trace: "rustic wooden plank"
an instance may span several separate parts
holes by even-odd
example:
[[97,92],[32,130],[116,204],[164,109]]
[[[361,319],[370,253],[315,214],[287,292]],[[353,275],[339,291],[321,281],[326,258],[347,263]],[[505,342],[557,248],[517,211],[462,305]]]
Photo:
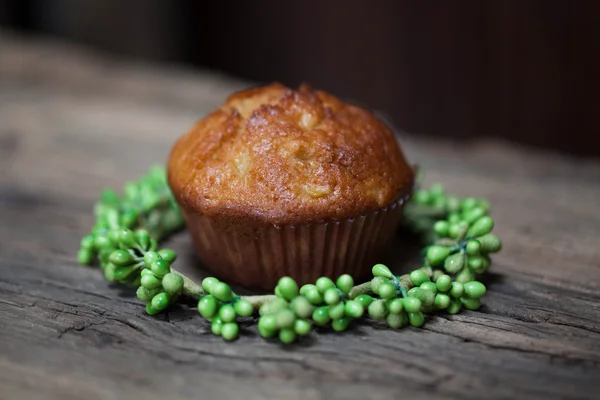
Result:
[[[367,322],[342,335],[313,334],[311,339],[290,349],[263,341],[249,322],[246,336],[231,344],[209,334],[209,326],[189,306],[181,306],[164,316],[148,317],[131,291],[109,286],[95,269],[78,266],[73,258],[79,239],[92,224],[91,206],[102,186],[120,187],[127,179],[134,179],[152,163],[166,159],[172,140],[242,83],[209,74],[149,68],[108,60],[53,44],[24,41],[5,34],[0,37],[0,271],[0,398],[106,399],[111,398],[187,398],[201,394],[207,398],[305,398],[384,399],[406,395],[416,398],[595,398],[600,387],[600,184],[600,163],[489,142],[472,145],[425,141],[404,134],[401,139],[409,158],[425,167],[428,181],[442,181],[456,193],[489,197],[506,249],[496,257],[483,310],[430,318],[424,328],[391,331]],[[179,234],[168,243],[181,254],[180,269],[201,277],[186,234]],[[400,239],[392,261],[398,270],[409,268]]]

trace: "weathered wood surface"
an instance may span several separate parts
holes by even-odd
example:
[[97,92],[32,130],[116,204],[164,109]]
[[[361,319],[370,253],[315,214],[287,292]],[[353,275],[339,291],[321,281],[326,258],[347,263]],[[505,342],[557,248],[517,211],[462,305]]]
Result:
[[[214,74],[125,64],[53,44],[25,41],[3,34],[0,40],[0,399],[182,399],[187,398],[360,399],[417,398],[598,399],[600,392],[600,161],[580,160],[516,148],[500,143],[463,144],[420,141],[414,138],[401,138],[409,158],[426,168],[428,181],[442,181],[457,194],[486,196],[493,202],[498,231],[505,244],[487,281],[489,288],[482,311],[430,317],[423,329],[385,330],[366,323],[346,334],[315,335],[290,350],[261,340],[252,326],[236,343],[226,343],[210,334],[209,327],[193,308],[182,307],[160,317],[147,316],[131,291],[107,285],[97,270],[79,266],[74,259],[79,239],[92,224],[91,207],[101,187],[118,187],[142,173],[150,163],[163,161],[176,137],[229,93],[244,84]],[[179,267],[197,274],[186,234],[180,234],[169,243],[182,254]]]

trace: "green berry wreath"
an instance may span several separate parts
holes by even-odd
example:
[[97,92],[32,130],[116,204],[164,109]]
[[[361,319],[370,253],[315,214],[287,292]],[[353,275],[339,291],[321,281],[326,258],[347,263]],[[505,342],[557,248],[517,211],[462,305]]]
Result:
[[137,287],[137,297],[146,304],[146,312],[151,315],[162,312],[183,297],[197,300],[198,313],[211,322],[212,332],[226,340],[234,340],[240,336],[238,319],[258,315],[258,331],[263,338],[277,338],[285,345],[309,334],[313,326],[328,327],[337,332],[349,329],[352,320],[368,316],[374,320],[383,321],[391,328],[396,329],[409,325],[420,328],[425,322],[424,314],[442,311],[454,314],[462,309],[477,310],[486,291],[485,285],[476,279],[492,265],[490,255],[502,249],[500,239],[493,234],[494,220],[489,216],[490,204],[483,199],[448,196],[441,185],[433,185],[428,189],[418,189],[404,209],[404,223],[426,243],[422,266],[407,274],[396,276],[382,263],[372,267],[372,281],[356,285],[353,278],[346,274],[339,276],[336,281],[323,277],[301,287],[290,277],[282,277],[271,295],[240,296],[234,293],[228,284],[208,276],[199,284],[172,268],[176,255],[172,249],[158,249],[158,241],[183,228],[183,218],[167,184],[164,167],[156,166],[136,182],[126,183],[122,196],[112,190],[105,189],[94,209],[96,221],[90,233],[82,238],[77,258],[82,265],[98,264],[107,280]]

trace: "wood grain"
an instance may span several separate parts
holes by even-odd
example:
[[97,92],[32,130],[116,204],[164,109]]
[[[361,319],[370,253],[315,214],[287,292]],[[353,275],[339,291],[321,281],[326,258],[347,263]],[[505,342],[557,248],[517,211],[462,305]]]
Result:
[[[0,399],[185,399],[189,398],[362,399],[418,398],[597,399],[600,382],[600,161],[563,157],[491,141],[465,147],[459,143],[401,139],[408,157],[426,168],[428,181],[442,181],[456,194],[485,196],[493,202],[498,234],[504,239],[505,249],[495,259],[493,271],[486,279],[489,288],[484,307],[478,312],[433,316],[422,329],[387,330],[365,322],[349,333],[335,335],[313,334],[310,339],[289,349],[261,340],[251,323],[240,340],[229,344],[210,334],[209,325],[186,304],[158,318],[147,316],[131,291],[107,284],[96,269],[78,266],[74,259],[79,240],[92,224],[91,207],[101,187],[118,187],[142,173],[150,163],[163,162],[175,137],[244,83],[206,72],[141,66],[103,58],[57,44],[27,41],[4,33],[0,34],[0,331]],[[187,235],[181,233],[168,243],[182,255],[178,267],[200,277]],[[410,253],[399,239],[392,260],[398,270],[409,268]]]

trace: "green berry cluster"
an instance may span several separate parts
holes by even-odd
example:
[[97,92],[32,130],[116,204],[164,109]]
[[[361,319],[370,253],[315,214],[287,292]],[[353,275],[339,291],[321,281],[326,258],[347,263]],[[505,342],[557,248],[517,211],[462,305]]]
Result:
[[461,283],[469,282],[475,279],[477,275],[483,274],[491,265],[490,255],[501,250],[501,243],[499,238],[491,233],[494,227],[494,221],[488,214],[490,204],[483,200],[472,198],[467,198],[462,200],[451,210],[446,219],[437,220],[432,226],[436,236],[433,244],[427,248],[425,258],[428,265],[438,268],[442,268],[449,274],[456,276],[456,280]]
[[174,251],[167,249],[162,249],[157,252],[153,251],[149,251],[144,254],[143,261],[144,267],[141,271],[140,285],[137,291],[137,297],[146,304],[146,312],[152,316],[164,310],[176,301],[178,296],[182,293],[184,285],[184,279],[182,275],[171,271],[171,264],[176,260],[176,255]]
[[207,277],[199,285],[170,267],[177,257],[174,251],[166,249],[158,250],[158,240],[182,227],[182,216],[167,185],[164,168],[156,167],[138,181],[125,184],[123,197],[111,190],[105,190],[94,210],[96,222],[90,233],[83,238],[77,257],[81,264],[91,264],[96,258],[107,280],[137,286],[137,297],[146,304],[146,313],[153,315],[165,310],[182,296],[197,299],[199,313],[211,323],[211,331],[226,340],[236,340],[240,335],[239,319],[253,316],[258,312],[258,331],[263,338],[276,338],[285,345],[310,334],[313,327],[338,332],[349,328],[353,319],[368,317],[395,329],[407,326],[419,327],[425,324],[425,314],[440,312],[454,314],[463,309],[476,310],[480,307],[487,288],[476,278],[491,266],[491,255],[501,249],[501,241],[493,234],[494,220],[489,216],[490,204],[483,199],[448,196],[441,184],[417,190],[404,211],[404,223],[429,244],[424,250],[422,266],[406,274],[396,276],[386,265],[378,264],[372,268],[373,278],[368,282],[356,285],[351,275],[343,274],[334,281],[327,277],[320,277],[312,284],[299,285],[290,277],[282,277],[271,295],[237,296],[229,285],[213,277]]
[[277,336],[282,343],[288,344],[294,342],[297,337],[308,335],[311,331],[312,325],[309,319],[316,307],[306,297],[300,294],[300,290],[295,280],[289,277],[282,277],[279,281],[274,291],[276,297],[272,300],[263,304],[259,310],[258,330],[261,336],[265,338],[272,338]]
[[[100,265],[104,268],[108,259],[108,254],[114,249],[135,249],[136,245],[143,251],[155,250],[157,246],[156,241],[177,230],[183,226],[183,219],[179,209],[166,182],[166,173],[163,167],[156,166],[150,169],[148,173],[141,177],[139,181],[127,183],[124,187],[122,197],[110,188],[102,191],[100,200],[94,207],[95,223],[90,233],[82,239],[77,256],[79,263],[88,265],[92,263],[97,256],[100,260]],[[122,237],[122,229],[135,230],[135,239]]]
[[200,314],[205,318],[211,322],[211,329],[213,333],[218,336],[222,336],[224,340],[233,340],[238,338],[239,334],[239,326],[237,322],[237,317],[248,317],[252,315],[254,311],[253,305],[248,301],[234,294],[229,285],[213,277],[207,277],[202,282],[202,287],[207,294],[200,299],[197,306]]

